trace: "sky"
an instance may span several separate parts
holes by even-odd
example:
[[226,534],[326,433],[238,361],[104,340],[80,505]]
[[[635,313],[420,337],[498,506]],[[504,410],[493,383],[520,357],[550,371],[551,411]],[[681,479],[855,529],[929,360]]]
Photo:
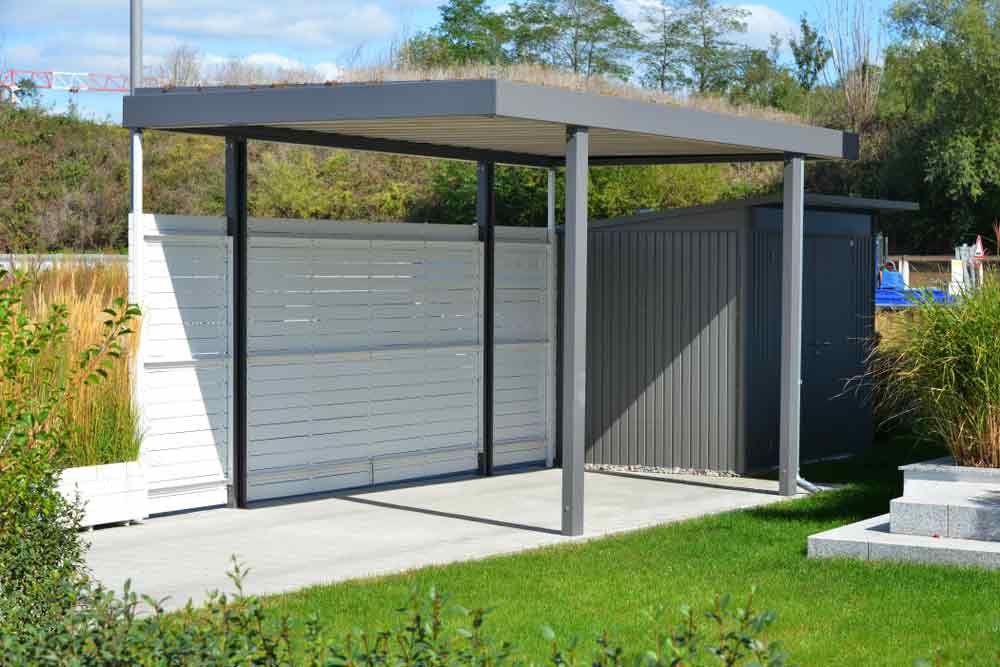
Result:
[[[442,0],[214,0],[145,0],[143,58],[147,72],[156,67],[170,50],[182,44],[196,48],[208,65],[237,57],[265,67],[312,68],[325,78],[334,79],[341,68],[370,62],[386,52],[394,41],[436,24]],[[129,0],[0,0],[0,68],[127,74],[129,70]],[[777,33],[786,39],[797,32],[799,15],[806,13],[815,20],[823,13],[821,0],[768,0],[737,4],[749,12],[747,32],[734,38],[755,47],[766,47],[771,33]],[[121,94],[80,92],[73,97],[81,115],[117,123],[121,117]],[[71,94],[43,91],[43,103],[58,112],[67,110]],[[638,20],[644,0],[614,0],[619,10],[630,19]],[[871,9],[882,12],[892,0],[870,0]]]

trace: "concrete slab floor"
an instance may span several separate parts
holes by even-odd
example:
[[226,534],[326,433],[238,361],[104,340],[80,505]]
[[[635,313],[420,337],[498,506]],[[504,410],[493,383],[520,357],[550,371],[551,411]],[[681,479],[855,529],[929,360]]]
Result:
[[[168,608],[203,600],[207,591],[233,589],[226,575],[233,553],[252,569],[246,584],[247,593],[268,594],[289,591],[306,586],[397,572],[434,564],[474,559],[570,541],[560,534],[561,470],[548,469],[484,478],[466,478],[429,484],[360,491],[321,498],[272,504],[247,510],[216,509],[150,519],[141,525],[100,529],[88,534],[92,544],[87,560],[98,581],[119,592],[127,578],[132,580],[133,589],[159,599],[169,596]],[[776,482],[767,480],[655,474],[587,472],[586,477],[585,535],[584,539],[779,501]]]

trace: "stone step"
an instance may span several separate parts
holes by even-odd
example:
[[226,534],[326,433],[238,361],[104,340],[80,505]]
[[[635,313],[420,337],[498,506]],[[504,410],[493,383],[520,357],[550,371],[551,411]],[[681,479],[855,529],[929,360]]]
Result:
[[886,514],[808,537],[808,555],[812,558],[850,558],[864,560],[887,560],[970,566],[991,569],[1000,569],[1000,543],[982,541],[889,533],[890,516]]
[[890,531],[895,534],[1000,542],[1000,494],[981,494],[973,498],[963,497],[940,498],[933,500],[903,496],[892,501],[890,507]]

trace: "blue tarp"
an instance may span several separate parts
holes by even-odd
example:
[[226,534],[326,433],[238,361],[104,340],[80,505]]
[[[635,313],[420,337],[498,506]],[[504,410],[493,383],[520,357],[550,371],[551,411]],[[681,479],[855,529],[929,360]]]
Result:
[[926,301],[930,298],[939,303],[952,303],[955,298],[940,290],[934,289],[930,290],[922,289],[890,289],[885,287],[876,289],[876,306],[884,308],[896,308],[909,307]]
[[881,273],[882,279],[881,288],[888,289],[903,290],[907,287],[903,279],[902,273],[885,269]]

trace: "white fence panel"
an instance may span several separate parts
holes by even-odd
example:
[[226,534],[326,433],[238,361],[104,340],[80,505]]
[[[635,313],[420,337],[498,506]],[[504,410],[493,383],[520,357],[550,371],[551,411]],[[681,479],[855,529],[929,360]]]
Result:
[[159,513],[222,504],[227,500],[226,486],[230,468],[231,376],[230,356],[231,252],[223,218],[143,215],[140,222],[141,242],[130,248],[130,271],[134,278],[133,289],[143,310],[139,361],[136,376],[136,395],[144,434],[140,457],[150,486],[150,512]]

